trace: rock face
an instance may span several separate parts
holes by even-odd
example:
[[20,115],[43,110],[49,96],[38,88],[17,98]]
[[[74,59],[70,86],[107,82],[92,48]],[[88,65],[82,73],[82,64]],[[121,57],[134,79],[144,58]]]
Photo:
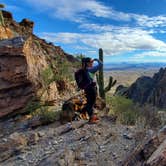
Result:
[[2,9],[2,13],[4,20],[5,25],[4,26],[0,26],[0,39],[6,39],[18,36],[28,36],[32,34],[33,33],[33,29],[34,23],[31,21],[27,19],[23,19],[20,23],[17,23],[17,22],[13,20],[12,14],[10,12],[4,11]]
[[32,96],[34,92],[34,88],[32,84],[28,78],[28,67],[26,59],[23,52],[23,46],[25,41],[21,38],[15,38],[12,40],[4,40],[0,42],[0,109],[0,117],[2,117],[11,113],[24,107],[27,102]]
[[[4,18],[5,26],[0,26],[0,85],[0,118],[8,115],[17,113],[24,110],[23,109],[25,106],[33,96],[39,97],[46,101],[53,101],[57,99],[62,92],[69,91],[73,91],[73,87],[66,77],[59,77],[62,69],[63,63],[69,63],[68,72],[72,73],[73,70],[72,63],[76,61],[74,57],[65,53],[61,48],[54,45],[50,43],[46,43],[45,40],[39,38],[32,34],[34,22],[24,19],[19,23],[16,23],[12,18],[12,16],[9,12],[3,11],[2,12]],[[55,81],[49,83],[46,79],[53,76],[56,77]],[[45,78],[43,75],[44,72]]]
[[127,157],[125,161],[124,160],[122,166],[134,166],[132,165],[138,166],[142,165],[149,166],[165,166],[166,160],[166,126],[164,126],[157,134],[149,138],[142,144],[135,148],[131,154]]
[[131,99],[135,102],[139,102],[140,104],[149,103],[160,108],[166,108],[166,85],[166,67],[165,69],[161,68],[158,73],[157,73],[152,77],[153,78],[144,76],[137,79],[135,83],[134,83],[128,88],[122,87],[122,86],[118,88],[117,89],[116,93],[121,95],[125,95],[127,97]]

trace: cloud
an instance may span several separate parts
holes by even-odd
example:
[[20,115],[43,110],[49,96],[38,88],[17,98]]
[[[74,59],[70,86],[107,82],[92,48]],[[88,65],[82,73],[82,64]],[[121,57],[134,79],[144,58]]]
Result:
[[[94,0],[78,0],[80,1],[72,0],[48,0],[40,0],[40,4],[38,0],[26,0],[28,3],[36,7],[38,10],[46,12],[46,11],[54,17],[57,18],[62,19],[66,19],[72,21],[80,22],[84,20],[89,15],[92,15],[96,17],[102,17],[107,18],[110,16],[111,12],[109,7],[105,6],[101,3]],[[87,13],[88,11],[88,14]]]
[[138,26],[151,28],[154,27],[162,27],[166,26],[166,16],[162,15],[151,17],[150,17],[146,15],[130,13],[121,12],[114,9],[110,6],[107,6],[100,2],[95,0],[44,0],[40,0],[40,4],[38,0],[26,0],[30,5],[38,9],[38,11],[47,13],[53,17],[55,18],[68,20],[81,23],[86,22],[94,17],[103,18],[105,18],[109,20],[123,21],[124,23],[128,22],[131,23],[131,22]]
[[147,51],[149,52],[138,53],[140,54],[135,54],[135,56],[133,57],[139,58],[143,58],[148,56],[151,57],[166,57],[166,51]]
[[106,55],[116,55],[120,54],[137,50],[147,51],[151,51],[153,50],[165,52],[166,50],[166,43],[157,39],[156,39],[150,34],[147,31],[135,28],[135,29],[127,27],[125,28],[121,27],[112,29],[112,31],[108,32],[94,33],[96,34],[90,33],[68,33],[62,32],[64,33],[42,33],[40,36],[45,39],[56,43],[69,44],[77,45],[82,46],[89,48],[89,51],[93,51],[99,48],[103,48],[104,51]]
[[145,15],[140,15],[132,14],[133,19],[134,19],[139,26],[152,28],[152,27],[156,28],[154,27],[162,27],[166,26],[166,16],[158,15],[160,16],[149,17]]

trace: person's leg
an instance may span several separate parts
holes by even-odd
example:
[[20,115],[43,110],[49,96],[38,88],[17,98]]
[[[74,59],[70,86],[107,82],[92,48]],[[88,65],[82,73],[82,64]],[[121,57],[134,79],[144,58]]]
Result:
[[96,87],[90,87],[85,91],[87,102],[86,106],[82,109],[82,112],[87,111],[88,114],[90,118],[92,117],[93,113],[93,107],[96,101],[96,96],[97,94]]

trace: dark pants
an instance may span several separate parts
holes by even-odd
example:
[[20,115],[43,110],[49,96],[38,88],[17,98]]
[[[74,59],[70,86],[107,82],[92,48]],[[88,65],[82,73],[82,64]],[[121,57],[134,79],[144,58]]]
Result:
[[82,108],[82,112],[88,111],[87,112],[90,118],[93,114],[93,107],[96,101],[97,91],[97,90],[96,86],[90,86],[84,90],[87,101],[87,103],[83,109]]

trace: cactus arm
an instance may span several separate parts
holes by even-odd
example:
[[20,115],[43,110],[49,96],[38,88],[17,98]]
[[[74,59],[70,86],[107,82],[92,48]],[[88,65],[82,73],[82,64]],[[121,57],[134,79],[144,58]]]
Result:
[[114,82],[112,76],[109,77],[109,81],[108,85],[104,90],[105,93],[109,91],[116,83],[118,81],[114,80]]

